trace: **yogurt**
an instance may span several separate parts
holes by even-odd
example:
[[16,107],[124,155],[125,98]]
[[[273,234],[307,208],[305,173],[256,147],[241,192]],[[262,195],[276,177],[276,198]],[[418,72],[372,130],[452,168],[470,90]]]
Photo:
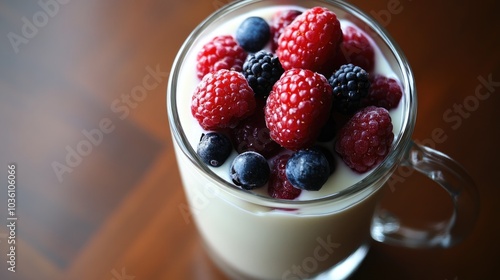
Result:
[[[320,199],[342,191],[367,177],[372,171],[361,174],[351,171],[337,155],[337,168],[320,191],[303,191],[296,200],[300,202],[289,206],[285,203],[273,206],[265,187],[250,192],[228,187],[223,181],[231,183],[229,176],[229,167],[237,152],[233,152],[223,166],[215,168],[206,166],[199,168],[193,164],[194,157],[187,157],[185,151],[176,141],[174,145],[179,168],[185,190],[195,222],[208,250],[223,270],[236,279],[302,279],[309,278],[334,268],[330,273],[338,273],[347,260],[351,260],[348,272],[360,262],[366,253],[365,246],[370,240],[370,226],[373,212],[377,202],[380,188],[389,176],[382,176],[370,186],[362,190],[334,200],[322,200]],[[185,137],[186,144],[191,146],[191,151],[195,151],[201,135],[204,131],[192,116],[190,111],[191,97],[199,81],[195,69],[197,53],[203,45],[217,35],[234,35],[236,29],[245,18],[252,16],[259,16],[269,21],[272,15],[279,10],[288,9],[306,10],[302,7],[281,5],[254,9],[246,9],[245,13],[231,18],[224,19],[223,23],[206,29],[192,44],[184,57],[178,72],[172,76],[177,82],[170,85],[170,91],[175,87],[178,115],[178,122],[170,125],[180,125]],[[375,46],[375,58],[376,64],[374,72],[398,80],[397,76],[380,50]],[[390,111],[394,129],[394,135],[399,136],[403,121],[403,107],[401,103],[398,107]],[[353,23],[339,17],[343,29]],[[403,99],[407,96],[403,93]]]

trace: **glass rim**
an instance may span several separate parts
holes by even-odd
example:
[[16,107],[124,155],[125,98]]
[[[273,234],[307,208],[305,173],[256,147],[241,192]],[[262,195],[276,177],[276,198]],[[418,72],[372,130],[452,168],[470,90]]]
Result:
[[[305,200],[295,200],[279,199],[261,195],[250,190],[245,190],[223,179],[213,172],[207,165],[203,163],[189,143],[182,127],[177,109],[177,79],[183,61],[194,42],[207,26],[224,15],[230,13],[248,5],[252,5],[263,2],[276,2],[280,5],[290,5],[281,1],[269,0],[243,0],[230,3],[222,7],[210,15],[193,30],[181,46],[174,60],[167,88],[167,111],[171,133],[178,146],[182,152],[196,168],[200,172],[204,173],[210,181],[224,191],[238,198],[257,205],[279,208],[291,208],[314,204],[322,204],[350,197],[370,187],[383,177],[396,165],[402,160],[412,143],[412,135],[416,120],[416,112],[417,104],[415,84],[413,73],[403,52],[389,34],[386,29],[370,16],[356,7],[346,2],[333,0],[314,0],[320,2],[337,7],[354,16],[373,31],[384,42],[396,61],[401,73],[403,89],[409,91],[404,97],[403,117],[401,130],[397,135],[389,153],[384,160],[363,179],[344,189],[326,196]],[[296,0],[291,2],[309,2],[313,2]]]

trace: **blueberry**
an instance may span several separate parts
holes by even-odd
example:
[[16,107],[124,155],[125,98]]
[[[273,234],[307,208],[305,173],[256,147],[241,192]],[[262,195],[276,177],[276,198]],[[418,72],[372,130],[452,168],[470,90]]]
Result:
[[286,167],[286,175],[291,184],[295,187],[300,189],[312,191],[319,191],[323,185],[327,180],[330,174],[330,168],[329,163],[325,155],[317,149],[305,149],[295,152],[289,160]]
[[230,154],[232,150],[232,146],[230,141],[225,135],[215,132],[208,132],[210,133],[203,134],[197,147],[197,153],[200,157],[204,163],[214,167],[219,167],[226,161]]
[[242,22],[238,28],[235,36],[236,40],[240,46],[248,52],[256,52],[262,49],[266,45],[270,38],[270,28],[267,22],[263,18],[259,17],[249,17]]
[[242,187],[244,189],[249,190],[261,187],[266,184],[270,176],[270,168],[268,164],[266,159],[260,154],[256,152],[251,151],[247,151],[238,155],[234,160],[231,166],[230,173],[232,181],[237,185]]

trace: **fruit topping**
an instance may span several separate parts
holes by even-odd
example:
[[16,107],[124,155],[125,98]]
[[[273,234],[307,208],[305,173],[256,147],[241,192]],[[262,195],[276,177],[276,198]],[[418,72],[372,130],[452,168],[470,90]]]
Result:
[[288,26],[296,17],[302,13],[301,11],[290,9],[292,10],[281,10],[274,14],[273,15],[270,21],[270,26],[271,36],[272,40],[271,51],[275,52],[278,45],[280,36],[283,32],[286,26]]
[[297,188],[305,190],[314,191],[320,190],[325,182],[326,182],[330,174],[330,168],[328,160],[323,153],[316,149],[303,149],[294,153],[288,161],[286,167],[286,176],[292,185]]
[[288,180],[286,176],[286,165],[288,161],[291,156],[290,154],[283,154],[275,159],[271,169],[271,174],[269,180],[268,189],[268,193],[271,197],[281,199],[287,199],[291,200],[297,198],[301,194],[302,190],[294,187],[292,185]]
[[223,70],[207,74],[197,86],[192,98],[191,109],[192,114],[197,120],[202,128],[206,130],[214,130],[236,126],[239,121],[249,116],[254,112],[256,105],[254,94],[243,75],[237,71]]
[[248,151],[238,155],[233,161],[231,166],[230,173],[231,178],[233,182],[238,186],[240,186],[244,189],[249,190],[264,186],[267,182],[269,178],[270,174],[270,170],[269,165],[267,161],[263,156],[258,153],[252,151]]
[[249,54],[243,66],[243,73],[249,84],[257,96],[264,98],[268,96],[274,84],[284,72],[280,62],[276,56],[269,52],[263,50],[253,54]]
[[340,131],[335,146],[336,151],[350,168],[360,173],[370,170],[380,163],[387,155],[391,147],[394,138],[392,121],[387,109],[380,107],[370,106],[362,109],[353,116]]
[[280,60],[285,70],[296,68],[307,69],[325,74],[333,72],[333,59],[335,55],[342,38],[342,32],[340,24],[335,13],[323,7],[315,7],[305,11],[294,19],[295,20],[285,28],[279,39],[278,47],[276,53]]
[[197,148],[197,153],[200,157],[204,163],[214,167],[219,167],[226,161],[230,154],[232,150],[232,146],[230,140],[224,135],[220,133],[215,132],[203,133]]
[[367,106],[372,105],[388,109],[396,108],[398,105],[402,96],[402,92],[401,88],[399,84],[396,80],[380,75],[375,75],[371,80],[371,84],[368,96],[362,101]]
[[366,33],[355,25],[347,22],[342,27],[335,13],[323,7],[315,7],[302,11],[286,8],[273,14],[268,22],[259,16],[243,17],[234,34],[216,36],[202,47],[197,56],[196,74],[201,80],[195,90],[191,102],[191,112],[204,131],[197,147],[197,153],[203,162],[212,167],[219,167],[225,163],[234,150],[238,153],[226,171],[231,181],[242,189],[249,190],[266,186],[268,195],[277,199],[296,199],[305,191],[318,191],[337,170],[337,164],[344,164],[356,172],[363,173],[373,169],[387,157],[394,140],[393,126],[389,110],[397,107],[402,97],[402,88],[398,80],[386,75],[375,56],[376,47]]
[[205,44],[197,55],[197,62],[196,69],[198,78],[201,79],[208,73],[222,69],[241,71],[244,62],[247,56],[247,52],[240,46],[237,43],[231,35],[215,36],[212,40]]
[[267,100],[265,111],[265,118],[268,129],[269,128],[271,138],[283,147],[292,150],[296,150],[311,146],[316,140],[321,131],[321,129],[328,119],[330,113],[332,100],[332,89],[323,75],[304,69],[292,69],[285,72],[282,76],[275,84]]
[[270,28],[267,22],[263,18],[259,17],[249,17],[244,20],[240,25],[236,31],[235,37],[240,46],[248,52],[256,52],[262,49],[268,42],[270,38]]
[[347,64],[341,66],[328,80],[333,89],[333,106],[336,111],[347,115],[355,112],[361,108],[361,101],[368,95],[368,91],[370,87],[370,82],[368,73],[360,67],[352,64]]

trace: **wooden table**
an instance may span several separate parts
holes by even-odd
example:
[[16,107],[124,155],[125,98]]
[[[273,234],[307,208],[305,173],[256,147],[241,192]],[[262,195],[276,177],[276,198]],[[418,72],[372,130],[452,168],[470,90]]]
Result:
[[[204,253],[194,225],[179,212],[186,204],[175,161],[165,107],[167,76],[177,50],[192,28],[227,0],[202,1],[198,0],[97,1],[42,0],[38,1],[3,1],[0,5],[0,140],[0,279],[224,279]],[[437,148],[461,162],[476,181],[481,200],[480,217],[470,237],[456,247],[445,250],[411,250],[374,243],[366,259],[352,279],[491,279],[499,277],[494,268],[499,262],[500,238],[500,189],[494,175],[498,173],[499,145],[498,112],[500,105],[499,5],[497,1],[432,1],[390,0],[368,1],[350,1],[383,23],[407,55],[415,74],[419,97],[419,110],[414,139]],[[415,175],[389,193],[403,206],[421,208],[409,217],[433,217],[446,214],[449,203],[443,193],[435,189],[428,179]],[[14,216],[8,216],[7,177],[9,164],[16,164],[16,204]],[[8,217],[16,217],[16,273],[8,271],[9,236]]]

